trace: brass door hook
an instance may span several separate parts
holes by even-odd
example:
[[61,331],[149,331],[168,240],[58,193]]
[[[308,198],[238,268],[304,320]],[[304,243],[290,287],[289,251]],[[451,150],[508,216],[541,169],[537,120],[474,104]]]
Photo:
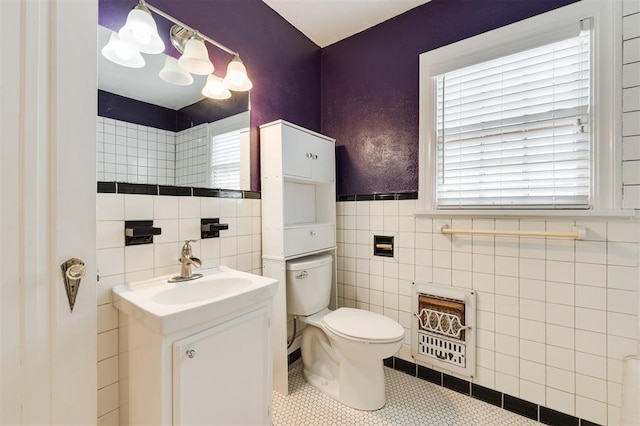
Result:
[[74,306],[81,279],[86,275],[86,268],[84,263],[82,260],[75,258],[71,258],[60,265],[62,272],[67,295],[71,312],[73,311]]

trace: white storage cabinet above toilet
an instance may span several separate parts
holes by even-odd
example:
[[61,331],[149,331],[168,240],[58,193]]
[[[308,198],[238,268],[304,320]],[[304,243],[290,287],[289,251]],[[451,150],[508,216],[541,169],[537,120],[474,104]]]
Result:
[[[328,255],[330,260],[331,286],[328,306],[332,309],[337,308],[336,263],[335,140],[328,137],[282,120],[260,126],[263,272],[264,276],[277,279],[282,283],[286,282],[286,264],[288,260],[321,253]],[[274,365],[274,388],[281,393],[288,394],[287,335],[287,299],[285,286],[281,285],[274,299],[273,317],[274,345],[273,349]],[[297,348],[295,343],[289,350]]]

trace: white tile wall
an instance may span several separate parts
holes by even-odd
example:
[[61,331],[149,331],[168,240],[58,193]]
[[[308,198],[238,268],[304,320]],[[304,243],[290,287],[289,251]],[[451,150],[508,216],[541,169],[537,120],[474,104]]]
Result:
[[[477,289],[478,373],[473,382],[594,422],[615,424],[620,405],[621,363],[623,356],[636,352],[635,343],[640,336],[638,329],[639,244],[640,222],[632,220],[505,219],[415,218],[409,214],[416,206],[415,200],[387,201],[338,202],[338,255],[339,305],[378,311],[399,321],[407,330],[407,337],[398,357],[414,362],[410,355],[411,281],[430,281],[438,284]],[[445,236],[436,231],[441,222],[463,228],[555,231],[569,229],[578,224],[588,227],[588,240],[572,241],[526,238]],[[373,257],[372,235],[380,233],[396,236],[396,250],[407,245],[402,255],[395,258]],[[413,239],[399,232],[371,228],[373,213],[386,212],[381,223],[402,223],[406,229],[414,229]],[[355,226],[369,222],[369,228]],[[352,250],[352,246],[362,246],[362,250]]]
[[185,186],[206,187],[210,187],[210,177],[208,174],[210,170],[208,163],[208,124],[206,123],[181,131],[176,134],[176,185]]
[[176,139],[175,132],[168,131],[98,116],[97,121],[97,181],[117,181],[122,182],[173,185],[175,181],[175,163]]
[[[202,260],[204,268],[222,265],[261,275],[261,212],[259,199],[225,199],[201,197],[181,197],[116,194],[97,194],[97,261],[100,278],[98,288],[98,423],[106,425],[117,425],[122,405],[118,402],[127,398],[126,389],[119,389],[120,371],[121,367],[119,354],[125,350],[126,341],[119,331],[118,311],[112,306],[111,287],[131,281],[179,272],[178,256],[184,239],[189,238],[200,240],[200,218],[220,218],[221,223],[229,223],[229,230],[221,232],[220,238],[202,240],[192,244],[194,254]],[[145,220],[154,219],[154,225],[162,228],[162,234],[154,238],[154,244],[124,247],[124,220]]]
[[623,90],[623,124],[622,128],[623,138],[623,161],[622,168],[623,190],[623,207],[640,209],[640,9],[639,2],[634,0],[625,0],[623,4],[623,74],[622,78]]

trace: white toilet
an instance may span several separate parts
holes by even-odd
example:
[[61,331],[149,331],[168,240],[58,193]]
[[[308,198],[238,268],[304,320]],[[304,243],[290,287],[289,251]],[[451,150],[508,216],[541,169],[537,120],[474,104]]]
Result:
[[301,348],[305,377],[308,382],[323,392],[345,405],[362,410],[377,410],[385,405],[385,386],[382,360],[393,355],[400,349],[404,336],[404,328],[395,321],[382,315],[364,310],[348,308],[340,308],[334,311],[328,309],[330,299],[332,278],[332,255],[317,255],[298,259],[287,262],[287,310],[289,314],[297,316],[298,320],[308,325],[303,329]]

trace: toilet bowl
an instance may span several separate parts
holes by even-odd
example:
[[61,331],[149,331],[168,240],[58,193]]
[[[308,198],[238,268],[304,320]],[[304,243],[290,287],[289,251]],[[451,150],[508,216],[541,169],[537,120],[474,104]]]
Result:
[[287,264],[287,295],[288,311],[306,325],[302,333],[301,350],[305,377],[308,382],[329,396],[350,407],[362,410],[376,410],[383,407],[386,402],[383,364],[382,360],[395,354],[401,347],[404,337],[404,328],[395,321],[380,314],[359,309],[347,308],[340,308],[334,311],[328,309],[331,280],[331,267],[332,257],[326,255],[292,261]]

